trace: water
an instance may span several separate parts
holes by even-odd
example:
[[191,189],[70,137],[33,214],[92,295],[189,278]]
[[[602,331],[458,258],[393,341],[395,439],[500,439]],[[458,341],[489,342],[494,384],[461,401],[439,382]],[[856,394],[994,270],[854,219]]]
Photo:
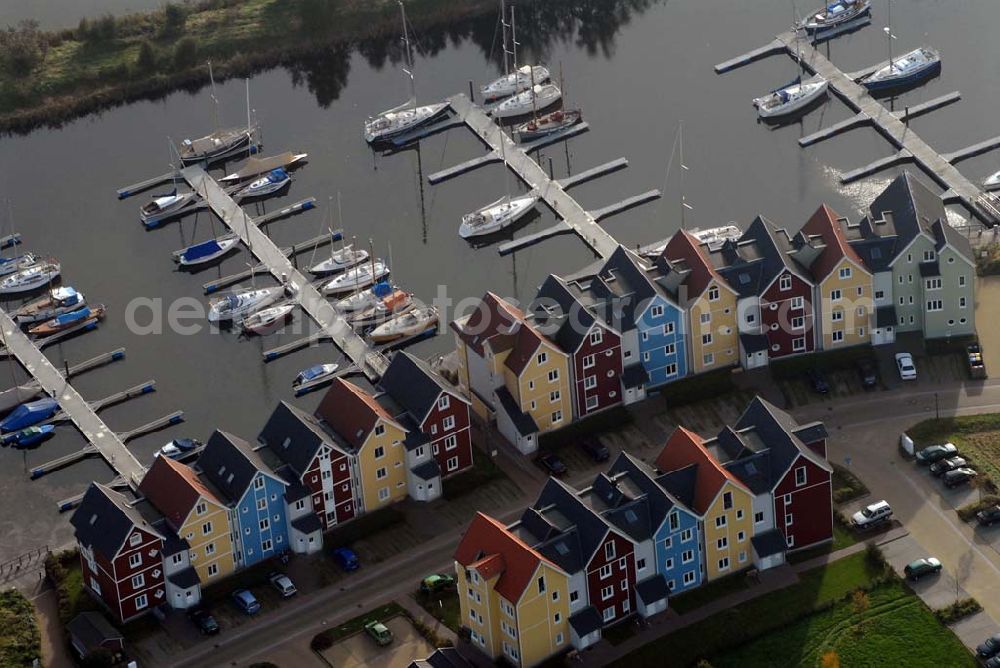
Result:
[[[588,17],[585,31],[565,15],[518,37],[558,72],[561,63],[569,104],[581,106],[592,131],[546,152],[558,177],[625,155],[631,167],[573,190],[581,203],[594,209],[651,188],[664,188],[663,199],[604,222],[628,246],[666,237],[680,226],[678,156],[670,160],[678,125],[683,120],[689,226],[709,227],[735,221],[745,226],[758,212],[795,231],[822,201],[852,218],[893,176],[893,172],[843,188],[837,174],[888,154],[891,147],[872,130],[859,130],[803,151],[794,140],[849,115],[842,103],[832,101],[796,125],[776,130],[756,123],[750,99],[793,78],[796,69],[787,57],[771,58],[725,76],[715,76],[712,65],[764,43],[791,22],[787,0],[736,3],[724,0],[690,0],[655,3],[635,0],[572,13]],[[132,450],[145,462],[166,439],[185,434],[205,439],[216,426],[253,440],[276,401],[292,398],[290,381],[301,368],[340,357],[330,346],[308,349],[265,365],[259,352],[292,336],[247,341],[230,334],[138,336],[124,326],[124,309],[134,297],[200,299],[202,282],[240,270],[246,253],[232,256],[216,269],[193,276],[175,271],[169,252],[214,233],[206,214],[147,233],[137,221],[138,198],[117,202],[115,188],[167,170],[167,140],[199,135],[211,126],[212,106],[207,89],[115,109],[51,130],[0,140],[0,194],[11,199],[15,226],[24,234],[27,248],[53,254],[63,260],[64,281],[109,306],[109,317],[99,330],[52,348],[47,355],[61,365],[125,345],[128,359],[73,381],[86,398],[99,398],[151,378],[157,379],[157,393],[104,411],[109,426],[122,431],[177,409],[186,411],[185,425],[133,441]],[[327,225],[342,226],[365,247],[371,238],[380,257],[392,253],[395,279],[422,298],[431,299],[441,284],[455,300],[481,296],[487,290],[527,301],[547,274],[573,271],[593,258],[577,238],[563,235],[504,259],[491,247],[473,250],[456,235],[461,215],[502,195],[505,181],[501,166],[492,166],[432,188],[422,176],[480,154],[483,147],[464,128],[433,137],[413,151],[375,158],[359,136],[365,116],[406,99],[405,84],[397,66],[399,48],[364,46],[363,53],[332,50],[291,71],[279,67],[251,80],[252,104],[264,128],[265,155],[291,149],[311,154],[285,197],[265,203],[268,210],[313,194],[321,201],[321,210],[273,224],[269,229],[280,246],[318,235]],[[934,0],[915,0],[896,13],[897,54],[926,42],[942,50],[943,75],[895,104],[912,104],[958,88],[964,101],[911,124],[932,144],[948,151],[996,134],[991,121],[998,91],[989,29],[1000,11],[990,0],[969,0],[960,6]],[[59,545],[72,539],[67,523],[57,515],[53,501],[80,491],[88,480],[109,480],[110,469],[95,459],[29,483],[24,468],[80,447],[82,440],[71,428],[60,428],[58,436],[33,452],[0,451],[1,503],[20,512],[0,514],[0,528],[6,535],[0,558],[39,544]],[[491,18],[444,33],[417,32],[426,53],[416,62],[420,100],[437,100],[491,77],[497,68],[488,61],[495,23]],[[886,58],[881,17],[874,16],[874,25],[830,45],[833,60],[849,71]],[[232,80],[217,87],[224,124],[236,124],[244,118],[244,82]],[[977,180],[1000,167],[995,154],[962,163],[963,171]],[[453,345],[450,334],[420,343],[412,350],[423,357],[449,351]],[[327,199],[342,192],[343,220],[328,221]],[[545,209],[519,235],[553,224],[553,215]],[[318,394],[294,402],[309,410],[320,400]],[[540,20],[524,10],[518,24],[528,27]]]
[[134,12],[154,10],[165,4],[163,0],[5,0],[0,5],[0,26],[15,25],[22,20],[33,19],[39,22],[41,29],[58,29],[76,27],[82,18],[94,18],[110,13],[117,15]]

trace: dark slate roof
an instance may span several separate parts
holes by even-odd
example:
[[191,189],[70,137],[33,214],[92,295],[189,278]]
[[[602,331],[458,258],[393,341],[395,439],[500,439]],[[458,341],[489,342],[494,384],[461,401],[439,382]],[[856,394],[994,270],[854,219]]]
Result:
[[568,521],[578,535],[581,561],[588,564],[609,531],[608,522],[582,501],[576,491],[564,483],[554,478],[549,478],[533,507],[545,514],[552,508]]
[[772,529],[753,536],[751,540],[754,549],[758,556],[762,558],[771,556],[775,554],[783,553],[787,548],[786,539],[779,529]]
[[132,507],[125,496],[99,483],[92,483],[88,488],[70,521],[75,530],[75,535],[80,543],[92,547],[98,553],[110,559],[117,553],[134,528],[138,527],[155,535],[161,534],[136,508]]
[[651,300],[660,297],[672,300],[665,288],[651,279],[652,266],[620,244],[598,269],[596,273],[600,280],[594,287],[613,303],[617,321],[622,331],[635,329],[637,321]]
[[409,664],[408,668],[475,668],[475,664],[466,659],[458,650],[453,647],[445,647],[437,649],[425,659],[414,660]]
[[[894,257],[898,239],[893,232],[892,236],[884,237],[859,237],[855,239],[850,239],[849,243],[859,255],[867,268],[872,272],[884,272],[890,269],[889,264]],[[872,230],[876,233],[886,231],[877,226],[873,227],[869,219],[864,219],[857,228],[851,227],[850,230],[858,229],[860,234],[864,231]]]
[[605,519],[635,541],[641,542],[652,537],[655,529],[650,519],[649,503],[643,498],[606,511],[602,514]]
[[323,526],[319,517],[313,512],[309,512],[302,516],[291,521],[291,524],[295,529],[304,534],[309,534],[318,532],[322,532]]
[[972,262],[974,261],[973,253],[969,239],[963,235],[948,223],[946,217],[932,225],[931,232],[935,239],[936,250],[940,251],[946,242]]
[[787,232],[761,216],[757,216],[750,224],[738,241],[727,241],[711,254],[719,258],[719,273],[723,275],[732,288],[744,297],[762,294],[775,278],[787,268],[800,276],[808,276],[808,270],[793,259],[792,254],[794,247]]
[[625,388],[630,389],[645,385],[649,380],[648,373],[641,363],[637,363],[625,367],[623,371],[622,381]]
[[724,467],[732,473],[756,495],[763,494],[773,488],[773,482],[771,478],[772,467],[769,465],[770,451],[767,450],[725,463]]
[[514,423],[515,427],[521,435],[536,433],[540,430],[531,415],[520,410],[506,386],[502,386],[495,392],[502,408]]
[[[622,484],[630,484],[645,495],[644,497],[647,502],[650,523],[654,530],[660,526],[666,518],[667,514],[674,508],[676,501],[664,488],[657,484],[655,479],[656,473],[652,468],[623,451],[609,468],[607,473]],[[627,482],[622,480],[623,475]]]
[[[409,424],[402,425],[408,429],[408,431],[403,442],[407,451],[411,451],[421,446],[428,444],[431,440],[429,436],[415,427],[411,429]],[[405,422],[412,422],[408,420]]]
[[535,324],[541,333],[555,340],[557,344],[564,352],[573,353],[580,347],[587,333],[595,321],[594,315],[577,300],[564,280],[551,274],[542,284],[533,303],[532,312]]
[[639,597],[645,605],[649,605],[653,603],[667,599],[669,594],[669,588],[665,577],[661,574],[656,574],[636,584],[636,591]]
[[941,276],[939,262],[935,260],[933,261],[925,261],[919,263],[919,272],[922,277],[932,277]]
[[190,546],[186,539],[180,537],[170,528],[165,519],[161,519],[153,525],[160,534],[164,537],[164,541],[162,550],[164,555],[168,556],[189,550]]
[[876,307],[876,325],[878,328],[896,326],[897,318],[895,307],[894,305]]
[[259,472],[273,476],[273,472],[247,442],[240,438],[217,429],[211,436],[197,462],[200,474],[210,482],[231,503],[237,503],[243,496]]
[[169,575],[167,579],[174,585],[183,589],[188,589],[200,583],[200,579],[195,568],[189,566],[188,568],[173,574]]
[[[265,444],[300,477],[308,469],[323,443],[334,444],[334,438],[326,432],[317,418],[299,409],[283,400],[275,409],[258,437],[259,441]],[[282,446],[286,439],[290,439],[288,447]]]
[[686,507],[693,508],[697,475],[697,464],[691,464],[679,469],[663,474],[656,478],[656,482],[672,495]]
[[453,401],[464,401],[454,388],[424,362],[404,351],[398,351],[392,358],[380,382],[381,388],[387,393],[406,411],[410,414],[417,423],[421,423],[434,406],[441,392],[447,392]]
[[423,480],[432,480],[440,477],[441,471],[437,461],[432,458],[425,462],[413,468],[412,471],[414,475]]
[[98,612],[88,611],[79,614],[67,624],[67,629],[73,638],[77,639],[87,650],[99,647],[104,643],[110,640],[123,640],[125,636],[112,625],[102,613]]
[[769,346],[769,342],[767,336],[763,334],[753,334],[743,333],[739,335],[739,339],[744,349],[748,353],[754,353],[767,350]]
[[594,606],[588,606],[569,618],[569,623],[579,637],[583,637],[601,629],[603,625],[601,617]]

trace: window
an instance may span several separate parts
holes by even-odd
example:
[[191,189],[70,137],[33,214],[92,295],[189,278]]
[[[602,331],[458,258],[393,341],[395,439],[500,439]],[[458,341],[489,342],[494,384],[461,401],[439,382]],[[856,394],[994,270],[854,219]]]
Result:
[[858,286],[856,290],[857,290],[857,296],[863,296],[864,292],[864,287],[862,286]]
[[135,568],[142,564],[142,557],[141,553],[136,552],[129,556],[128,564],[130,568]]
[[[266,510],[267,506],[267,499],[258,499],[256,505],[257,511],[262,511]],[[324,478],[326,478],[327,471],[324,471]]]
[[830,296],[831,301],[838,301],[842,299],[842,292],[839,288],[831,291]]
[[600,568],[598,574],[600,579],[605,579],[611,576],[612,572],[612,567],[610,564],[606,564]]
[[148,598],[146,594],[143,594],[135,598],[135,604],[136,610],[142,610],[148,606]]
[[717,549],[722,550],[728,548],[728,537],[724,536],[717,540]]
[[694,558],[694,550],[686,550],[682,553],[681,558],[682,564],[686,564],[692,562]]
[[715,518],[715,524],[716,528],[722,528],[727,526],[727,517],[724,515],[720,515]]
[[943,305],[942,300],[928,300],[927,303],[927,311],[930,312],[940,311],[943,309]]
[[790,493],[784,495],[783,498],[784,505],[789,506],[792,502],[792,496]]
[[668,515],[669,528],[671,531],[675,531],[679,529],[680,519],[678,511],[674,510]]
[[587,391],[593,389],[597,387],[597,379],[596,375],[592,375],[584,377],[584,387]]
[[710,324],[712,318],[710,312],[706,313],[702,313],[700,316],[700,324],[705,325]]
[[257,475],[254,480],[254,489],[257,490],[263,489],[265,485],[265,482],[262,476]]
[[837,330],[832,332],[832,339],[833,343],[838,343],[844,341],[844,334],[843,330]]
[[964,287],[966,284],[966,278],[963,274],[958,277],[958,283],[959,287]]
[[789,513],[785,513],[784,519],[785,527],[791,526],[793,523],[793,514]]
[[548,381],[553,382],[557,381],[559,377],[559,373],[557,369],[553,369],[548,372]]
[[675,326],[673,322],[669,322],[663,325],[663,335],[669,335],[673,334],[675,330]]
[[622,603],[622,610],[623,614],[627,614],[629,612],[630,608],[630,603],[629,599],[625,599]]
[[94,577],[91,577],[90,582],[90,587],[94,593],[100,595],[101,591],[99,583]]
[[560,598],[560,594],[558,590],[554,590],[552,593],[552,601],[554,602],[558,602]]
[[261,547],[262,551],[265,552],[271,551],[273,548],[272,539],[267,539],[262,542]]
[[385,453],[384,446],[377,446],[374,451],[374,456],[376,459],[380,459],[384,457]]
[[669,377],[673,376],[677,374],[677,367],[676,363],[672,363],[663,368],[666,376]]
[[724,557],[718,561],[718,571],[725,571],[729,569],[730,565],[730,561],[728,557]]
[[680,540],[682,543],[691,541],[693,537],[693,529],[686,529],[680,533]]
[[183,561],[183,553],[179,553],[172,555],[171,560],[173,565],[180,565]]
[[669,571],[673,569],[674,565],[674,561],[672,558],[668,558],[665,562],[665,570]]
[[550,403],[554,403],[559,401],[561,396],[559,389],[554,391],[550,392]]
[[741,543],[746,541],[746,535],[744,531],[740,531],[738,532],[737,541]]
[[695,581],[695,575],[694,571],[688,571],[683,574],[683,583],[685,586],[693,584]]
[[551,417],[551,421],[554,425],[555,424],[562,421],[562,416],[561,411],[555,411],[556,412],[553,412]]
[[605,544],[604,548],[605,558],[608,560],[615,558],[615,544],[611,542]]
[[136,547],[142,543],[142,535],[137,532],[131,535],[129,539],[129,545],[132,547]]
[[374,429],[374,433],[376,436],[380,436],[384,434],[385,432],[385,426],[382,424],[378,424]]
[[844,313],[842,309],[837,309],[831,312],[831,320],[835,322],[843,320]]
[[269,530],[270,526],[270,519],[266,517],[259,521],[259,527],[260,531],[265,531]]
[[738,560],[740,563],[744,563],[747,559],[747,554],[745,551],[741,551],[738,555]]
[[709,345],[712,343],[713,339],[712,333],[706,333],[701,336],[703,346],[704,345]]
[[839,278],[842,280],[848,279],[852,276],[852,271],[850,267],[844,267],[839,270]]
[[602,343],[603,339],[603,330],[597,328],[590,333],[589,339],[591,345],[598,345]]
[[655,318],[661,317],[664,312],[663,305],[655,305],[651,307],[651,316]]
[[602,617],[604,622],[609,622],[615,619],[616,613],[615,606],[610,606],[612,607],[605,608],[602,613]]
[[959,300],[959,307],[962,308],[966,308],[967,304],[967,300],[966,297],[960,297]]
[[[562,645],[564,641],[564,636],[562,632],[556,634],[555,640],[555,644],[558,646]],[[558,612],[557,615],[558,617]]]
[[219,574],[219,567],[217,563],[214,563],[209,565],[207,572],[208,577],[213,577]]
[[438,409],[443,410],[447,410],[450,406],[450,398],[448,394],[443,394],[438,398],[437,405]]
[[805,485],[807,481],[807,474],[806,467],[802,466],[795,469],[795,483],[797,487]]
[[804,309],[804,298],[800,296],[791,298],[789,308],[792,310],[800,310]]
[[880,300],[884,299],[885,294],[884,291],[880,290],[876,290],[875,293],[875,300]]
[[923,253],[923,261],[928,262],[935,260],[935,252],[932,250],[925,250]]
[[791,319],[791,326],[793,330],[800,330],[804,328],[804,316],[796,316]]
[[134,589],[138,589],[143,587],[145,583],[143,574],[139,574],[131,577],[131,584]]
[[619,589],[624,592],[628,590],[628,583],[626,579],[622,579],[620,582],[620,586]]
[[643,571],[646,567],[646,563],[645,559],[638,559],[636,563],[636,567],[638,571]]
[[[444,439],[445,449],[447,451],[454,450],[457,446],[457,436],[454,434],[448,436]],[[397,466],[399,463],[397,461]]]
[[207,503],[201,500],[196,506],[196,514],[201,515],[207,512]]
[[744,516],[744,512],[742,509],[738,509],[736,513],[736,519],[738,520],[742,520]]
[[939,277],[935,277],[926,279],[926,289],[931,290],[936,290],[941,289],[942,285],[942,279]]
[[793,339],[792,346],[793,351],[798,352],[804,351],[806,348],[806,341],[804,337],[798,337]]
[[459,468],[459,461],[458,457],[452,457],[447,460],[446,464],[446,468],[448,472],[453,472]]
[[714,353],[706,353],[703,357],[703,366],[710,366],[714,364]]
[[389,488],[383,486],[378,493],[378,497],[379,501],[383,502],[389,499],[390,493]]
[[583,360],[583,368],[586,369],[592,368],[595,364],[595,355],[591,354],[584,357]]
[[783,274],[779,280],[779,289],[782,291],[786,291],[792,289],[792,277],[788,274]]
[[763,523],[765,517],[763,511],[759,511],[754,513],[754,523],[759,524]]
[[376,479],[381,480],[387,477],[387,469],[383,467],[376,470]]
[[303,499],[299,499],[301,500],[296,501],[294,508],[296,510],[303,510],[305,507],[305,500]]
[[202,525],[202,529],[203,535],[208,535],[212,533],[212,529],[213,527],[212,522],[207,522]]
[[541,365],[547,363],[547,352],[543,351],[536,356],[536,364]]
[[614,586],[606,586],[601,589],[601,601],[607,600],[613,597],[614,593]]
[[578,601],[579,597],[579,592],[575,590],[570,592],[569,597],[570,603],[574,603]]
[[723,505],[725,510],[732,509],[733,505],[733,497],[732,492],[725,492],[723,496]]
[[720,291],[718,287],[714,285],[709,288],[708,297],[710,301],[718,301],[720,298]]

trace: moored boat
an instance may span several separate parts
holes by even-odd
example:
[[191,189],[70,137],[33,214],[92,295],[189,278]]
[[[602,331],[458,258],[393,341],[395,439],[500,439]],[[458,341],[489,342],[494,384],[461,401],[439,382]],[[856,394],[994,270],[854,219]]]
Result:
[[241,325],[244,331],[260,335],[272,333],[283,325],[296,306],[294,301],[282,304],[274,305],[252,313],[242,320]]
[[733,224],[725,225],[711,228],[701,229],[696,228],[691,230],[691,235],[696,238],[699,242],[708,244],[711,247],[722,243],[728,240],[737,240],[742,236],[742,232],[740,228]]
[[179,214],[198,198],[197,194],[193,192],[178,193],[174,192],[156,197],[140,207],[140,219],[144,224],[154,220],[158,222],[163,222]]
[[209,240],[190,246],[182,251],[174,258],[182,267],[194,267],[207,264],[220,258],[225,255],[239,243],[239,238],[235,236],[226,236]]
[[354,250],[352,245],[347,245],[337,251],[332,253],[330,257],[318,263],[310,268],[309,272],[315,275],[320,276],[335,274],[366,261],[369,257],[369,252],[363,249]]
[[892,59],[886,64],[859,80],[860,84],[869,90],[874,91],[888,89],[910,85],[918,82],[930,76],[939,70],[941,63],[940,56],[937,51],[929,47],[920,47],[896,59]]
[[520,116],[544,109],[558,102],[562,96],[560,88],[553,83],[539,84],[505,100],[495,107],[490,113],[495,118],[499,119]]
[[535,140],[579,123],[582,119],[582,112],[578,110],[557,110],[515,126],[514,131],[517,135],[519,141],[524,142]]
[[32,253],[27,253],[7,258],[0,258],[0,276],[6,276],[18,271],[28,268],[38,263],[39,258]]
[[86,302],[84,294],[69,286],[54,289],[47,295],[24,305],[12,313],[12,317],[20,324],[28,324],[48,320],[81,308]]
[[32,400],[38,397],[43,393],[40,385],[34,382],[16,386],[0,391],[0,414],[4,414],[8,413],[26,401]]
[[372,331],[369,336],[372,341],[378,343],[388,343],[404,337],[417,335],[437,327],[439,318],[437,309],[432,306],[422,306],[395,317],[381,324]]
[[395,290],[370,307],[357,311],[348,317],[348,321],[355,327],[366,327],[378,324],[392,317],[411,310],[415,305],[411,294],[401,290]]
[[283,168],[278,168],[270,171],[266,176],[253,181],[245,187],[239,190],[232,196],[237,201],[270,195],[280,191],[291,183],[291,177]]
[[481,87],[482,96],[487,102],[515,95],[529,88],[535,83],[543,83],[549,80],[550,72],[545,66],[539,65],[532,66],[525,65],[520,67],[515,71],[500,77]]
[[826,4],[823,9],[815,11],[804,21],[803,26],[810,33],[825,31],[844,24],[870,12],[871,6],[871,0],[835,0]]
[[465,239],[495,233],[502,230],[511,225],[530,211],[539,198],[533,194],[520,197],[512,198],[505,196],[475,212],[464,215],[459,230],[460,236]]
[[4,278],[0,283],[0,294],[12,294],[31,291],[47,285],[59,277],[61,270],[60,264],[51,259],[16,272]]
[[160,448],[154,456],[164,456],[173,459],[177,459],[191,452],[203,444],[198,440],[191,438],[174,439]]
[[993,174],[986,179],[983,184],[985,189],[990,190],[994,190],[1000,188],[1000,171]]
[[217,299],[211,300],[209,309],[208,318],[210,322],[221,322],[241,319],[255,311],[266,307],[278,300],[284,293],[285,289],[281,287],[267,287],[269,288],[249,289],[241,290]]
[[387,276],[390,272],[388,267],[380,259],[370,263],[366,263],[358,265],[341,273],[320,287],[321,293],[325,295],[341,295],[351,293],[373,285],[377,281]]
[[339,300],[334,303],[334,307],[338,310],[343,312],[352,313],[369,308],[377,304],[385,297],[392,293],[394,289],[388,281],[379,281],[367,289],[363,290]]
[[828,87],[828,82],[820,76],[804,82],[799,80],[780,88],[776,89],[768,94],[754,99],[753,103],[761,118],[775,118],[791,114],[805,108],[826,94]]
[[251,126],[221,129],[200,138],[183,140],[177,149],[181,161],[185,164],[214,161],[247,150],[250,146],[255,128]]
[[84,306],[84,307],[56,317],[29,329],[28,333],[37,337],[46,337],[83,324],[89,322],[96,322],[104,317],[107,308],[102,304],[98,304],[93,307]]
[[2,444],[16,448],[26,448],[37,444],[49,437],[55,430],[54,425],[42,425],[38,426],[32,426],[13,433],[7,434],[2,437]]
[[337,363],[327,363],[314,366],[301,371],[292,382],[293,389],[310,384],[317,384],[325,380],[331,379],[339,367]]
[[59,409],[58,402],[54,399],[45,396],[44,398],[24,403],[19,406],[0,422],[0,431],[7,432],[19,431],[43,421],[53,416]]

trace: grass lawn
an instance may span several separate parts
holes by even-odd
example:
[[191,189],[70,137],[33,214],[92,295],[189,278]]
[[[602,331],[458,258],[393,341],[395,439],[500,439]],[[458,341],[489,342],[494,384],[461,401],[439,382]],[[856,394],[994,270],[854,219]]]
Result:
[[0,665],[13,667],[30,666],[34,660],[40,658],[40,635],[32,604],[18,591],[11,589],[0,593]]
[[328,629],[318,634],[314,639],[322,637],[330,642],[328,647],[341,639],[361,632],[366,623],[373,620],[384,622],[396,616],[404,614],[404,609],[395,602],[391,602],[360,615],[334,628]]
[[680,614],[696,609],[721,597],[748,589],[749,584],[745,572],[740,572],[713,581],[689,591],[671,598],[669,604],[672,609]]
[[851,546],[858,542],[856,535],[846,526],[836,518],[833,525],[833,541],[827,544],[801,551],[788,555],[787,561],[794,564],[803,562]]
[[849,470],[837,464],[832,464],[833,468],[832,481],[834,502],[838,504],[846,503],[865,495],[869,493],[868,489],[860,479]]
[[419,590],[411,594],[417,603],[436,619],[455,632],[459,634],[461,625],[461,616],[460,603],[457,592],[453,590],[427,595]]
[[474,448],[474,463],[471,469],[442,480],[442,490],[445,500],[453,500],[475,491],[496,480],[502,480],[507,478],[506,474],[499,468],[490,456],[478,448]]
[[955,444],[963,455],[971,462],[980,473],[987,476],[995,489],[1000,486],[1000,413],[925,420],[906,431],[918,448],[949,441]]

